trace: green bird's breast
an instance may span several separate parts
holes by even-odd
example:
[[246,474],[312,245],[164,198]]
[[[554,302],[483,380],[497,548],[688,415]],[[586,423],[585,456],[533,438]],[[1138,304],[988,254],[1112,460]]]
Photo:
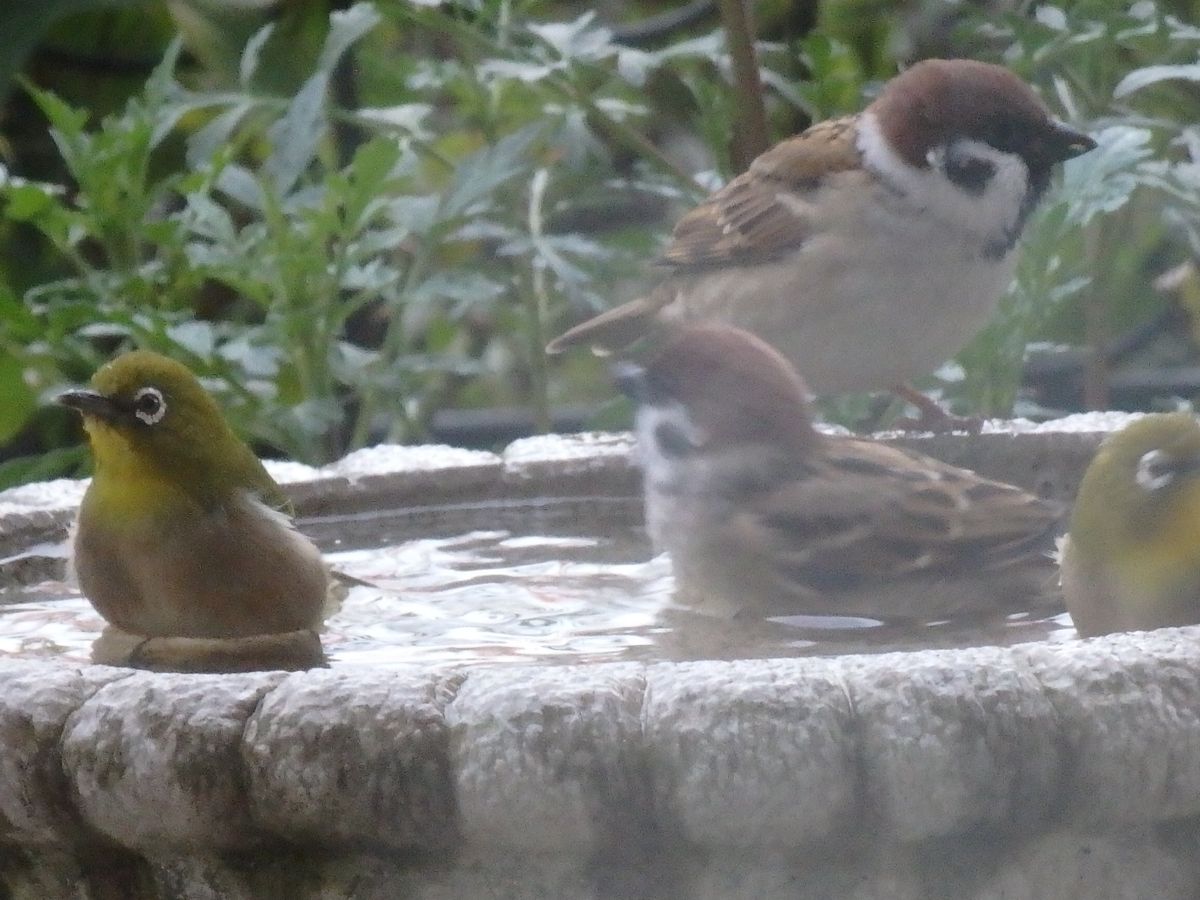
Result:
[[243,490],[213,509],[205,509],[172,486],[143,484],[135,498],[125,491],[112,491],[98,478],[85,496],[73,541],[74,565],[83,593],[106,620],[124,630],[150,636],[237,637],[310,628],[318,624],[328,582],[327,569],[316,547],[292,528],[288,519]]

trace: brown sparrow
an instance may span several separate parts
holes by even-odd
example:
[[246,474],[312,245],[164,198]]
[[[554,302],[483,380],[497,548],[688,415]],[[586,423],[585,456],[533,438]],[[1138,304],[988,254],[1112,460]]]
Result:
[[741,610],[931,620],[963,614],[1022,609],[1055,602],[1054,537],[1061,514],[1057,504],[917,453],[861,439],[822,434],[812,427],[803,381],[783,356],[752,334],[723,325],[683,325],[643,362],[617,364],[617,385],[638,402],[637,437],[643,467],[647,526],[656,547],[669,553],[681,595],[703,611],[727,615]]
[[1094,140],[1054,119],[1031,89],[1005,68],[969,60],[925,60],[887,82],[878,98],[858,115],[820,123],[762,153],[748,169],[680,220],[659,262],[667,276],[650,294],[585,321],[550,343],[551,353],[584,343],[617,351],[665,321],[718,320],[749,330],[770,342],[801,370],[817,394],[884,389],[928,373],[958,351],[987,320],[1014,273],[1016,244],[1030,212],[1047,188],[1053,165],[1094,148]]

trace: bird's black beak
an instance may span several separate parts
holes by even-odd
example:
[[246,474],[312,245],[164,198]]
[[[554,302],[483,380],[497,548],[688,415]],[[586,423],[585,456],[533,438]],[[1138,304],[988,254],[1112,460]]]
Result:
[[611,366],[612,377],[617,388],[634,402],[641,405],[651,402],[651,398],[646,369],[639,364],[628,361],[618,361]]
[[1088,135],[1056,120],[1052,122],[1050,130],[1045,140],[1047,158],[1054,162],[1059,162],[1074,158],[1096,148],[1096,141]]
[[80,412],[85,417],[89,416],[108,421],[116,419],[122,411],[118,405],[110,398],[92,390],[78,390],[61,393],[56,399],[57,403]]

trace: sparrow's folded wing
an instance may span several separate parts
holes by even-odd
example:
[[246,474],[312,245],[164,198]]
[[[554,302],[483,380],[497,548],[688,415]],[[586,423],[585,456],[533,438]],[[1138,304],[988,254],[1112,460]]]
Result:
[[[860,168],[860,156],[854,144],[854,117],[818,123],[801,134],[773,147],[755,159],[750,168],[682,218],[658,264],[682,273],[716,267],[757,263],[772,260],[803,244],[813,231],[809,195],[831,174]],[[547,351],[554,354],[580,344],[616,351],[653,330],[659,310],[676,299],[677,291],[668,279],[647,296],[618,306],[571,328],[548,344]]]
[[743,173],[682,218],[675,227],[670,243],[658,261],[662,265],[682,270],[770,261],[801,245],[811,233],[807,196],[832,174],[860,168],[860,157],[854,142],[854,117],[822,122],[766,151]]
[[965,470],[910,455],[904,451],[860,441],[840,441],[820,467],[764,497],[752,509],[732,519],[729,526],[743,547],[753,546],[781,584],[800,583],[814,591],[829,591],[914,577],[997,572],[1015,565],[1030,565],[1042,560],[1051,545],[1061,514],[1056,504],[1038,499],[1017,488],[983,479]]

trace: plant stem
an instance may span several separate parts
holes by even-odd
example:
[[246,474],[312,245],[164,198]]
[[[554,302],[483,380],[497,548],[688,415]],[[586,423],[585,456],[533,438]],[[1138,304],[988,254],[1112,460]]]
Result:
[[753,159],[767,149],[768,139],[763,93],[754,44],[753,24],[746,6],[748,0],[720,0],[719,4],[728,47],[732,60],[735,92],[737,96],[738,123],[731,150],[731,157],[736,171],[744,171]]
[[551,431],[551,418],[548,391],[548,375],[544,348],[547,340],[545,332],[545,311],[548,304],[545,266],[540,264],[536,252],[536,246],[543,233],[542,205],[549,176],[548,169],[539,168],[535,173],[530,186],[528,217],[529,230],[534,242],[534,253],[530,259],[531,282],[523,292],[527,315],[527,333],[529,345],[529,372],[534,413],[535,427],[541,434]]
[[[1085,338],[1089,352],[1085,358],[1084,381],[1083,387],[1085,408],[1091,410],[1107,409],[1109,398],[1105,352],[1108,341],[1108,329],[1102,295],[1095,280],[1085,290],[1082,298]],[[1085,237],[1088,259],[1099,259],[1100,230],[1093,222]]]

